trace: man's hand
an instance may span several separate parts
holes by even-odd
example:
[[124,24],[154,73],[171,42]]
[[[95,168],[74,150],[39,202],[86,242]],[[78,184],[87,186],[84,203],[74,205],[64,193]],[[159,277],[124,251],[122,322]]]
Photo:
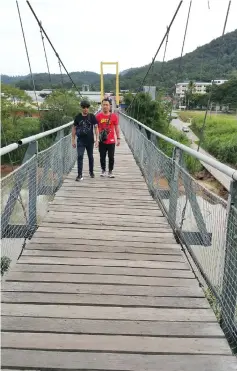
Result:
[[120,146],[120,139],[117,139],[117,141],[116,146]]
[[75,141],[72,141],[72,147],[75,148],[76,148],[76,144]]
[[96,140],[95,143],[95,147],[98,148],[98,140]]

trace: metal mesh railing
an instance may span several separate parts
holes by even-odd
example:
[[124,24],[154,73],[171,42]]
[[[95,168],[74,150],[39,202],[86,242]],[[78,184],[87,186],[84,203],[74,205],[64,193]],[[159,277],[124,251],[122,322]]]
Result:
[[76,161],[76,149],[72,147],[71,133],[59,140],[49,148],[34,155],[13,172],[1,179],[1,256],[9,258],[13,264],[18,258],[27,239],[31,237],[35,230],[42,220],[47,210],[48,202],[52,200],[55,193],[62,183],[64,176],[70,172]]
[[206,188],[191,176],[186,169],[189,160],[185,154],[177,148],[173,151],[173,157],[168,156],[158,148],[161,139],[150,133],[135,121],[120,114],[120,124],[126,140],[137,162],[141,169],[150,191],[165,213],[175,233],[186,247],[188,255],[192,257],[193,266],[198,269],[198,274],[203,285],[206,295],[210,302],[233,350],[237,351],[237,210],[233,205],[229,208],[226,201]]

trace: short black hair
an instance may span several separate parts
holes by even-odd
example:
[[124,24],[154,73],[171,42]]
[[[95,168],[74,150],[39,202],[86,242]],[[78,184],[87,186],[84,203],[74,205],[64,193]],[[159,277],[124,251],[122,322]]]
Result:
[[80,104],[82,108],[89,108],[90,106],[90,102],[86,100],[82,100]]
[[109,102],[110,104],[110,100],[108,98],[104,98],[102,101],[102,103],[105,102]]

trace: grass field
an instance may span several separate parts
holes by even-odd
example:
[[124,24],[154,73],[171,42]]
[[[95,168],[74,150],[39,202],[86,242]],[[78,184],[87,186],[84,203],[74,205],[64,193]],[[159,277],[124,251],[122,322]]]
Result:
[[[203,140],[201,146],[205,149],[211,154],[221,161],[231,165],[232,166],[237,167],[237,120],[236,116],[232,115],[222,114],[218,114],[212,113],[210,116],[209,112],[206,121],[206,127],[205,127]],[[194,133],[200,138],[201,133],[201,129],[203,125],[204,116],[205,112],[189,111],[178,112],[181,120],[185,122],[189,122],[191,117],[191,127]]]

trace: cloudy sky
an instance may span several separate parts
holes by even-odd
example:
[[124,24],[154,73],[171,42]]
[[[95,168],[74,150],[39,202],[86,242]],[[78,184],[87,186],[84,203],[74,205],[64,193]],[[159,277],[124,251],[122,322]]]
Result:
[[[99,72],[101,61],[118,61],[120,70],[143,65],[150,62],[178,5],[179,0],[112,0],[108,1],[96,0],[29,0],[32,6],[44,27],[64,63],[69,71],[80,71],[84,70]],[[1,49],[1,73],[12,75],[28,74],[29,70],[15,0],[1,0],[0,4],[1,18],[0,27]],[[221,35],[224,23],[225,16],[229,0],[193,0],[188,31],[184,53],[187,53]],[[39,28],[25,0],[18,0],[30,56],[32,67],[34,73],[45,72],[46,68]],[[190,0],[184,0],[170,33],[166,59],[171,59],[179,56],[180,54],[185,24]],[[232,0],[226,32],[234,31],[237,27],[237,0]],[[46,40],[46,45],[51,73],[59,73],[59,68],[56,58]],[[112,66],[105,67],[105,72],[114,72]],[[158,55],[157,60],[162,60],[163,48]]]

